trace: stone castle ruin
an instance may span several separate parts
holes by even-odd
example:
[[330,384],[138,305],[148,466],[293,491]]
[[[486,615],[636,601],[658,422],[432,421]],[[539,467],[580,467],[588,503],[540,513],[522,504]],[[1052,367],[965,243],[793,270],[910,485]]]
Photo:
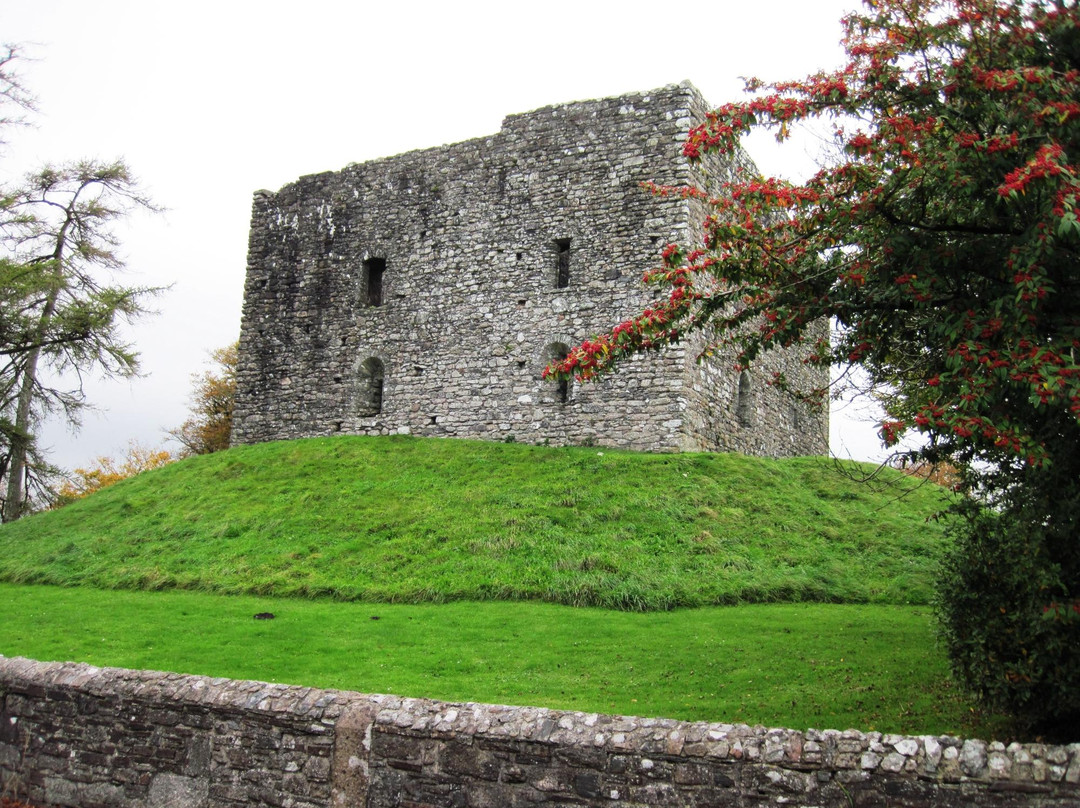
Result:
[[689,128],[703,119],[707,106],[694,87],[684,84],[639,94],[553,106],[507,117],[496,135],[349,166],[341,171],[306,176],[278,191],[254,194],[233,434],[234,444],[334,434],[412,434],[556,444],[591,444],[652,451],[719,450],[777,457],[827,452],[827,419],[764,383],[781,368],[796,383],[810,384],[818,372],[779,352],[760,358],[750,372],[736,372],[731,354],[697,362],[703,337],[691,335],[675,348],[635,358],[598,382],[568,384],[540,378],[543,367],[570,347],[643,310],[654,294],[640,281],[667,243],[697,241],[705,211],[698,200],[652,197],[639,183],[714,185],[739,167],[716,160],[692,166],[680,153]]

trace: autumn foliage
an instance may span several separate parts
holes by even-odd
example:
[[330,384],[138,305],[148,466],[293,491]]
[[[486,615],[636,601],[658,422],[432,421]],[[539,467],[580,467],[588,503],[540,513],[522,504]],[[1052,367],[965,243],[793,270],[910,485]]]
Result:
[[910,476],[927,481],[954,491],[963,485],[963,476],[960,470],[954,465],[946,461],[935,463],[927,461],[917,461],[913,463],[906,463],[901,459],[899,466],[900,470]]
[[191,398],[191,416],[178,428],[168,434],[182,445],[181,454],[185,456],[211,453],[229,448],[236,387],[235,375],[238,358],[238,344],[234,343],[226,347],[214,350],[211,355],[214,368],[192,376],[194,387]]
[[[980,590],[974,599],[945,596],[945,632],[957,670],[984,699],[1041,721],[1051,714],[1080,716],[1078,623],[1042,607],[1080,597],[1080,549],[1075,537],[1080,496],[1080,57],[1080,20],[1076,0],[865,0],[862,11],[843,20],[847,64],[794,82],[748,82],[751,98],[720,106],[690,133],[683,152],[691,160],[734,153],[741,135],[764,126],[783,142],[796,127],[815,119],[829,125],[832,141],[824,167],[802,184],[744,173],[711,198],[698,188],[654,187],[655,194],[701,198],[711,211],[698,244],[666,246],[659,267],[645,276],[658,295],[649,309],[574,348],[549,374],[590,378],[635,352],[677,341],[689,330],[703,330],[711,341],[705,353],[733,345],[741,367],[772,347],[795,347],[810,366],[859,366],[873,384],[888,413],[879,431],[886,446],[896,446],[909,431],[923,433],[923,448],[909,453],[909,460],[955,464],[968,494],[958,541],[972,551],[950,568],[957,576],[942,585],[947,594]],[[994,587],[1004,568],[966,574],[991,557],[995,546],[1015,587]],[[827,402],[826,390],[792,390],[812,402]],[[1010,616],[983,636],[971,626],[991,626],[990,612]],[[814,335],[824,320],[834,325],[832,341]],[[1022,567],[1007,555],[1025,552]]]
[[168,451],[143,447],[135,441],[129,444],[125,457],[119,460],[106,456],[99,457],[92,468],[77,468],[60,486],[57,491],[57,502],[62,505],[89,495],[101,489],[145,471],[162,467],[174,459]]

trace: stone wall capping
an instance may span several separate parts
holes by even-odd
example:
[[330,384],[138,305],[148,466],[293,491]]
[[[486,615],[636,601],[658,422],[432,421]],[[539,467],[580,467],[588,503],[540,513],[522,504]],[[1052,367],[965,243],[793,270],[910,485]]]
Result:
[[853,730],[773,728],[723,722],[696,722],[465,702],[459,703],[196,676],[0,657],[0,792],[58,806],[224,805],[391,806],[405,793],[413,794],[413,805],[515,805],[545,795],[556,801],[587,805],[664,805],[735,804],[772,798],[797,806],[854,804],[920,806],[1027,806],[1061,808],[1080,804],[1080,743],[1059,746],[923,735],[910,736]]

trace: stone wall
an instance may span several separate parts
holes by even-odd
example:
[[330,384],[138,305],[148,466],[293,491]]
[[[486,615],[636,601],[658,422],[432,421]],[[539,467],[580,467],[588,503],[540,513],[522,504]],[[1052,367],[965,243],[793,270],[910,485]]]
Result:
[[788,730],[475,704],[458,704],[181,675],[0,658],[0,795],[77,808],[279,806],[283,808],[410,807],[496,808],[539,805],[620,806],[884,806],[901,807],[1018,806],[1063,808],[1080,804],[1080,746],[987,743],[948,737],[908,737],[875,733]]
[[646,450],[735,450],[764,455],[824,454],[827,450],[826,415],[804,411],[762,382],[778,367],[809,383],[812,371],[780,354],[770,357],[741,388],[729,356],[698,365],[696,342],[637,359],[599,383],[561,388],[540,378],[542,369],[556,354],[646,308],[653,293],[640,282],[667,242],[697,242],[704,211],[699,202],[651,196],[640,187],[642,180],[713,187],[749,160],[693,166],[680,153],[689,127],[702,119],[707,105],[692,86],[680,85],[628,96],[554,106],[508,117],[493,136],[349,166],[343,170],[304,177],[276,192],[257,191],[253,205],[233,436],[234,443],[335,434],[410,434],[572,444],[589,443]]

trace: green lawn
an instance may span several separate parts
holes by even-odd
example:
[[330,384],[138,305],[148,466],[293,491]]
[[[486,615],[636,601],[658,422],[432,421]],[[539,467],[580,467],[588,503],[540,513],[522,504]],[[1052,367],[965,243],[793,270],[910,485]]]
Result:
[[[0,653],[398,694],[784,726],[990,735],[999,722],[975,716],[949,687],[945,660],[935,646],[929,610],[936,560],[946,538],[934,516],[946,503],[941,489],[892,472],[859,482],[873,468],[816,458],[773,460],[726,454],[644,454],[583,447],[557,448],[436,439],[337,437],[247,446],[179,462],[108,488],[78,503],[0,527],[0,640]],[[261,610],[278,614],[272,622],[252,619]]]
[[[935,647],[928,608],[907,606],[811,604],[751,605],[637,613],[533,603],[367,604],[212,595],[192,592],[108,592],[84,588],[0,585],[0,653],[46,660],[67,660],[432,698],[532,705],[612,713],[784,726],[992,736],[1001,722],[974,715],[948,684],[945,661]],[[275,620],[254,620],[254,613],[275,612]]]
[[751,602],[818,602],[924,604],[931,598],[934,560],[943,542],[941,527],[929,518],[944,504],[941,490],[892,472],[866,484],[852,478],[868,468],[821,459],[770,460],[729,454],[647,454],[585,448],[554,448],[435,439],[338,437],[250,446],[186,460],[112,486],[76,504],[0,527],[0,581],[133,589],[191,589],[216,592],[412,603],[460,600],[534,600],[632,610],[649,610]]

